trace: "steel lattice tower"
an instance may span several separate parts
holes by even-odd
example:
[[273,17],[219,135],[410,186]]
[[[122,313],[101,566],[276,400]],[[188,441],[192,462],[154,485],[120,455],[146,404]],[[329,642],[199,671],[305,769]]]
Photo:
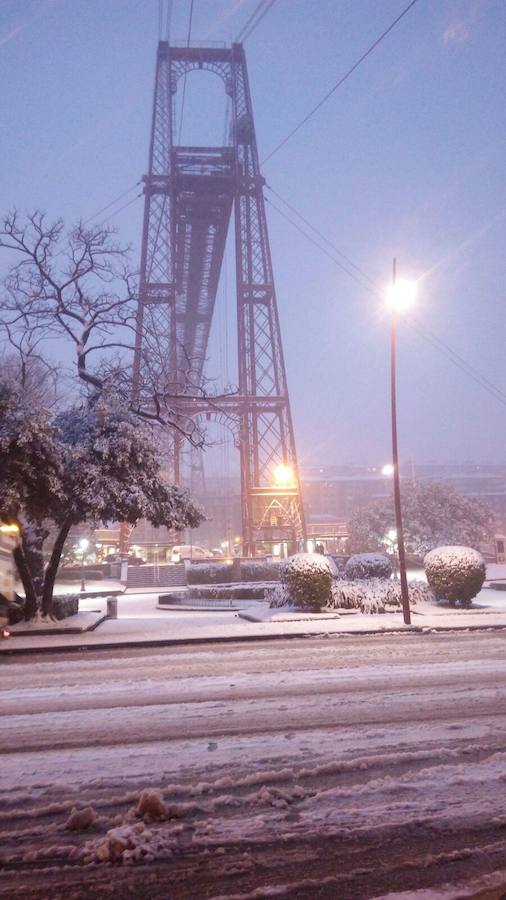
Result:
[[[162,360],[166,382],[171,384],[180,414],[216,414],[216,406],[184,395],[186,390],[183,375],[191,361],[193,379],[201,380],[230,217],[234,208],[237,304],[238,394],[220,401],[220,410],[233,430],[241,461],[243,552],[249,554],[266,545],[287,541],[292,551],[305,537],[303,509],[273,276],[265,208],[245,56],[242,44],[227,47],[177,47],[161,41],[158,46],[148,175],[144,179],[145,200],[134,372],[134,394],[149,377],[155,377],[152,360]],[[220,77],[231,100],[231,145],[224,147],[195,147],[175,145],[175,97],[181,78],[194,69],[208,70]],[[174,478],[180,479],[181,438],[174,432],[172,450]]]

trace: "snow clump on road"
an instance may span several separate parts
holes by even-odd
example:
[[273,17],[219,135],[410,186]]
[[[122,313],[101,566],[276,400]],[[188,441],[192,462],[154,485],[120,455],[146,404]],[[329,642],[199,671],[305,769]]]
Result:
[[165,818],[167,814],[167,808],[159,792],[152,789],[144,789],[141,794],[135,812],[137,816],[141,817],[148,816],[153,819]]
[[85,831],[95,826],[98,818],[96,812],[92,807],[89,806],[82,809],[78,809],[73,807],[70,815],[65,824],[65,828],[70,831],[77,831],[75,832]]
[[146,827],[143,821],[132,825],[125,825],[111,829],[101,838],[89,841],[84,846],[82,854],[85,863],[110,863],[131,864],[143,861],[149,862],[161,857],[166,858],[170,857],[176,844],[174,839]]

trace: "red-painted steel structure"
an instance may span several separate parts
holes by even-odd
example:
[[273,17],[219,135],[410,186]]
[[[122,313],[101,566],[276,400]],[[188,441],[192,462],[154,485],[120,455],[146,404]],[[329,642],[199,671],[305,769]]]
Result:
[[[238,335],[238,393],[219,402],[220,413],[233,428],[241,460],[243,552],[250,554],[285,540],[293,551],[305,538],[304,516],[271,261],[266,216],[245,56],[241,43],[228,47],[172,46],[162,41],[158,46],[148,175],[144,179],[145,200],[134,376],[134,392],[153,358],[163,356],[178,398],[178,409],[186,414],[216,414],[216,404],[189,398],[185,407],[183,374],[191,364],[193,380],[201,380],[230,218],[234,209]],[[208,70],[221,78],[231,101],[230,145],[217,147],[176,146],[175,95],[187,73],[195,69]],[[181,438],[175,430],[172,449],[174,477],[180,479]],[[283,464],[285,477],[276,482],[276,469]]]

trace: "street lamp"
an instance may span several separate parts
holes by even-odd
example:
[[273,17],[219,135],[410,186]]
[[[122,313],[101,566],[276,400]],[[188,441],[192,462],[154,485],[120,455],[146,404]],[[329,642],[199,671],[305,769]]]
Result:
[[386,302],[391,314],[391,409],[393,481],[396,524],[396,538],[398,551],[399,569],[403,615],[405,625],[411,624],[411,619],[406,569],[405,553],[401,504],[397,432],[396,363],[397,325],[399,316],[406,312],[414,303],[416,296],[416,283],[405,279],[396,279],[396,258],[393,259],[392,281],[386,295]]
[[273,474],[273,482],[275,487],[284,488],[293,487],[295,483],[295,476],[293,467],[289,464],[281,463],[275,467]]
[[82,538],[79,542],[79,548],[81,551],[82,556],[81,557],[81,592],[85,592],[85,555],[87,550],[89,546],[89,542],[87,538]]

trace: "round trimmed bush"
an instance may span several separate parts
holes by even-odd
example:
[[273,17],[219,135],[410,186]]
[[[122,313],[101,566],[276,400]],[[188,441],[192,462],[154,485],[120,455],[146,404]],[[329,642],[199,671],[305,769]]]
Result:
[[294,605],[313,610],[319,610],[329,602],[333,577],[333,566],[323,555],[311,553],[300,553],[289,558],[281,567],[281,585],[286,591]]
[[486,576],[486,568],[484,559],[479,552],[471,548],[463,546],[443,546],[430,551],[424,558],[425,573],[429,584],[438,600],[447,600],[453,607],[458,600],[464,607],[469,607],[472,600],[480,591]]
[[392,571],[392,567],[390,561],[385,555],[377,553],[365,553],[351,556],[345,566],[345,577],[350,580],[359,580],[371,578],[382,578],[387,579],[391,577]]

